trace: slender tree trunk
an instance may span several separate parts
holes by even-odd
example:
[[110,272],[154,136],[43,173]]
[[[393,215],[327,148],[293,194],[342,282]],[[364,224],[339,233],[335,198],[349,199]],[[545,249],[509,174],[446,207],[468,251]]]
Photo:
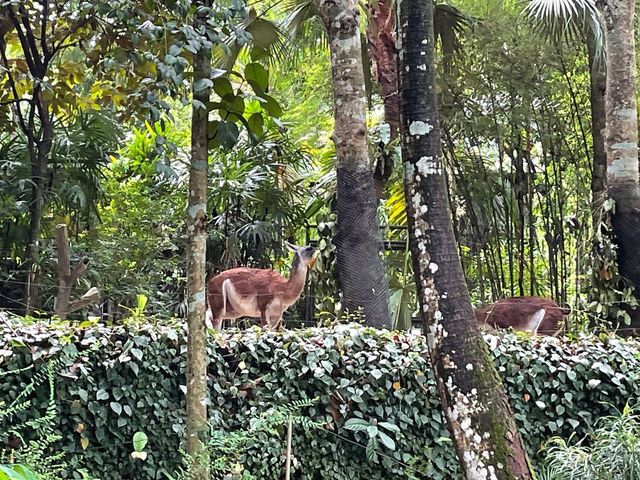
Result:
[[[30,314],[35,306],[37,300],[38,286],[38,265],[40,253],[40,241],[42,226],[42,220],[44,204],[44,179],[49,161],[49,156],[52,148],[54,132],[53,121],[41,88],[37,85],[33,93],[36,110],[40,125],[40,140],[35,143],[35,148],[30,152],[31,162],[31,178],[32,182],[30,204],[29,203],[30,221],[26,255],[28,270],[28,279],[25,293],[26,315]],[[34,129],[32,128],[30,134],[34,135]]]
[[[370,55],[372,59],[376,76],[384,106],[384,118],[390,129],[390,140],[392,141],[398,137],[400,120],[398,92],[397,63],[397,52],[395,36],[395,15],[392,0],[381,0],[376,2],[368,2],[367,9],[369,14],[366,34]],[[374,188],[378,199],[382,197],[385,185],[393,170],[393,159],[389,156],[381,156],[376,163],[374,170]]]
[[[205,323],[206,306],[205,302],[206,222],[208,151],[207,147],[208,110],[202,106],[209,102],[210,91],[208,87],[197,89],[199,80],[210,78],[210,50],[202,45],[193,58],[193,95],[190,170],[188,208],[186,221],[187,229],[187,278],[188,326],[186,419],[187,453],[191,455],[194,461],[191,478],[197,480],[210,478],[208,457],[204,444],[207,431],[207,409],[208,401],[207,378],[206,328]],[[207,20],[206,13],[199,13],[195,20],[195,28],[199,31]],[[209,0],[204,0],[202,4],[209,7]]]
[[[616,203],[616,209],[612,219],[615,240],[618,246],[618,261],[621,274],[634,284],[636,297],[640,297],[640,248],[638,248],[638,232],[640,232],[640,188],[638,154],[638,134],[636,94],[636,69],[634,32],[635,0],[607,0],[604,8],[606,27],[607,68],[606,81],[606,136],[605,145],[607,161],[607,193]],[[640,326],[640,313],[636,310],[632,315],[634,328]]]
[[466,479],[532,479],[526,453],[503,388],[475,319],[454,239],[440,148],[440,137],[435,88],[433,10],[433,0],[403,0],[398,4],[401,46],[400,61],[401,128],[410,241],[422,317],[429,344],[430,358],[446,418],[464,474]]
[[368,325],[390,328],[391,322],[388,305],[388,287],[386,282],[384,265],[381,257],[382,243],[376,216],[376,201],[374,193],[372,168],[368,153],[366,125],[366,105],[357,4],[356,0],[315,0],[329,36],[331,56],[335,128],[334,137],[337,159],[337,223],[336,227],[337,265],[339,284],[343,295],[342,304],[344,309],[353,312],[361,307]]
[[602,205],[606,184],[606,175],[607,165],[605,145],[606,112],[605,108],[606,74],[604,55],[597,56],[594,35],[589,31],[587,35],[587,47],[590,71],[590,95],[593,160],[591,189],[592,195],[592,220],[595,228],[598,224],[598,209]]

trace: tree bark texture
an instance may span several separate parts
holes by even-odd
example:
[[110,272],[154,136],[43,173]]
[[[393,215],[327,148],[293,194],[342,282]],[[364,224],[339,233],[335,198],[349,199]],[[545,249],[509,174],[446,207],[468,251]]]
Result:
[[[31,119],[27,127],[30,131],[27,134],[31,165],[31,177],[32,183],[30,203],[29,202],[30,221],[26,256],[28,269],[28,282],[26,294],[26,314],[30,314],[36,304],[38,288],[38,265],[40,253],[40,239],[42,228],[42,220],[44,205],[44,180],[47,170],[54,137],[54,130],[53,119],[49,110],[49,106],[44,97],[41,87],[39,85],[34,88],[32,110],[34,107],[39,120],[40,128],[37,137],[34,124]],[[40,72],[38,79],[43,79],[46,71]],[[34,118],[30,114],[30,119]]]
[[[207,144],[208,118],[208,110],[202,106],[208,104],[210,96],[210,88],[196,89],[199,80],[210,77],[211,50],[202,45],[193,58],[193,94],[190,169],[188,207],[186,222],[187,232],[187,295],[188,311],[187,315],[188,329],[186,418],[187,452],[192,458],[193,463],[190,475],[193,480],[210,478],[209,471],[209,461],[205,446],[205,437],[208,430],[207,419],[208,392],[207,387],[207,362],[205,317],[206,311],[205,297],[206,225],[208,150]],[[196,31],[204,30],[207,18],[205,13],[199,13],[195,20]],[[209,1],[201,2],[209,7]]]
[[79,263],[71,271],[70,264],[69,243],[67,225],[63,224],[56,225],[56,246],[58,261],[57,271],[58,281],[58,290],[55,307],[55,314],[62,319],[66,319],[69,313],[99,301],[99,292],[97,288],[93,287],[90,289],[79,299],[71,301],[71,291],[77,280],[87,269],[89,262],[89,257],[83,257]]
[[[618,262],[621,275],[634,283],[636,297],[640,297],[640,246],[638,233],[640,232],[640,188],[638,154],[638,134],[636,94],[636,68],[634,30],[635,4],[634,0],[607,0],[604,7],[606,30],[607,71],[606,76],[606,136],[605,143],[607,166],[607,193],[616,203],[615,212],[612,219],[615,241],[618,247]],[[631,312],[634,327],[640,327],[640,311]]]
[[592,196],[592,206],[594,227],[597,226],[599,208],[602,204],[606,186],[606,176],[607,164],[605,146],[605,137],[606,117],[605,102],[606,80],[606,68],[604,54],[597,55],[595,38],[590,29],[587,33],[587,47],[590,71],[590,97],[593,157],[593,169],[591,186]]
[[372,168],[368,152],[366,125],[366,103],[357,4],[355,0],[315,0],[328,33],[330,42],[335,126],[334,137],[337,159],[337,223],[336,228],[337,264],[339,285],[343,295],[342,302],[343,309],[353,312],[361,308],[367,324],[376,327],[392,327],[388,305],[388,288],[381,254],[382,242],[376,216],[377,203],[374,193]]
[[[384,118],[390,129],[390,137],[392,141],[398,137],[400,119],[399,108],[397,68],[397,53],[395,33],[395,14],[392,0],[382,0],[375,2],[369,2],[367,6],[368,14],[368,19],[366,35],[376,77],[384,107]],[[383,154],[377,161],[374,170],[374,186],[377,199],[382,198],[385,185],[393,170],[393,158]]]
[[398,5],[400,49],[399,60],[402,152],[405,171],[405,186],[411,250],[422,318],[430,349],[430,359],[447,421],[464,474],[466,479],[532,479],[527,456],[504,391],[476,322],[455,242],[442,160],[435,86],[433,0],[402,0]]

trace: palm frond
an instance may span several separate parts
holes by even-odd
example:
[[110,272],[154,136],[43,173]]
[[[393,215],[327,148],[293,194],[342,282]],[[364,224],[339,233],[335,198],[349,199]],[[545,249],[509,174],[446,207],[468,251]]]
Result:
[[604,52],[603,21],[602,13],[598,8],[595,0],[530,0],[523,12],[531,21],[541,26],[544,34],[556,41],[573,41],[581,38],[586,34],[590,33],[594,40],[596,56],[600,57]]
[[443,59],[445,69],[449,70],[455,57],[462,52],[461,43],[460,39],[464,32],[473,25],[474,19],[453,6],[439,3],[434,5],[434,35],[437,41],[439,41],[442,49]]
[[228,51],[222,48],[215,49],[213,53],[214,64],[221,68],[231,70],[235,64],[237,59],[245,50],[251,50],[252,60],[258,60],[264,58],[271,63],[283,62],[290,54],[290,44],[287,32],[277,23],[267,18],[262,14],[251,8],[239,28],[251,35],[251,40],[248,44],[239,40],[237,30],[233,30],[224,41]]

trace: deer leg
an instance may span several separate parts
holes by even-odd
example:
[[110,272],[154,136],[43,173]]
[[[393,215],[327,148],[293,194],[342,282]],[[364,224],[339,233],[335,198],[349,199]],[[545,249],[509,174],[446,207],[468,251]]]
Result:
[[206,311],[205,320],[206,327],[210,329],[214,328],[213,319],[213,315],[211,311],[212,310],[208,308]]
[[276,298],[271,305],[270,312],[269,324],[271,329],[276,330],[280,330],[282,322],[282,318],[284,311],[281,298]]
[[261,310],[261,315],[260,324],[263,329],[267,326],[269,325],[270,316],[269,307],[265,307],[265,308]]

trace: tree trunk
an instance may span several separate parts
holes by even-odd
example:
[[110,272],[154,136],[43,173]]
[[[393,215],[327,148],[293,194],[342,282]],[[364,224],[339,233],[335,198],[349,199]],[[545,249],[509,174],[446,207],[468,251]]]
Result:
[[593,155],[593,169],[591,186],[592,196],[593,226],[597,227],[599,207],[602,205],[605,186],[607,164],[605,148],[605,138],[606,116],[605,106],[606,72],[604,54],[597,55],[594,34],[589,30],[587,34],[587,47],[590,72],[590,97]]
[[[638,232],[640,232],[640,196],[636,92],[636,71],[634,30],[635,4],[634,0],[607,0],[605,6],[607,67],[606,82],[606,133],[605,146],[607,162],[607,195],[616,202],[616,209],[612,219],[615,241],[618,246],[618,261],[621,275],[634,283],[636,297],[640,297],[640,250],[638,246]],[[637,309],[632,315],[634,328],[640,327],[640,313]]]
[[368,326],[391,328],[391,321],[388,306],[388,290],[383,262],[381,257],[382,243],[376,216],[376,201],[374,193],[372,168],[368,153],[366,125],[366,98],[360,46],[359,20],[356,0],[315,0],[328,33],[330,42],[335,124],[334,141],[336,145],[337,165],[337,223],[336,227],[337,265],[339,284],[343,295],[342,302],[343,309],[354,312],[361,308]]
[[443,407],[465,478],[470,479],[528,479],[532,477],[526,453],[503,388],[475,319],[454,239],[440,148],[440,135],[436,102],[434,56],[433,0],[403,0],[399,3],[400,75],[402,153],[405,167],[405,188],[411,249],[424,328],[428,338],[430,357]]
[[[36,86],[33,93],[34,100],[40,125],[40,140],[36,142],[35,149],[30,150],[31,170],[31,197],[29,206],[30,220],[26,257],[28,269],[27,273],[28,277],[25,294],[26,316],[31,313],[36,303],[38,290],[38,265],[40,253],[40,241],[44,203],[44,179],[49,161],[49,156],[52,148],[54,131],[52,119],[48,110],[48,106],[45,100],[40,86]],[[29,125],[31,129],[30,135],[35,134],[30,120]]]
[[[369,13],[366,33],[370,55],[372,59],[376,76],[384,106],[384,118],[390,129],[390,140],[392,141],[398,137],[400,120],[398,92],[397,63],[397,52],[395,36],[395,17],[392,0],[381,0],[377,2],[371,2],[366,6]],[[393,167],[393,160],[391,156],[385,155],[379,157],[374,169],[374,186],[377,199],[382,198],[385,185],[392,173]]]
[[[208,392],[207,387],[206,317],[205,290],[207,177],[208,159],[207,137],[208,125],[208,110],[204,107],[210,100],[210,87],[200,88],[199,80],[210,78],[211,51],[202,45],[193,58],[193,93],[191,147],[188,208],[186,221],[187,229],[187,285],[188,319],[187,380],[186,416],[187,453],[194,459],[190,477],[195,480],[209,478],[209,461],[205,445],[205,437],[208,430],[207,419]],[[207,20],[206,11],[198,13],[195,20],[195,29],[200,32]],[[205,0],[202,4],[209,7],[209,0]]]

